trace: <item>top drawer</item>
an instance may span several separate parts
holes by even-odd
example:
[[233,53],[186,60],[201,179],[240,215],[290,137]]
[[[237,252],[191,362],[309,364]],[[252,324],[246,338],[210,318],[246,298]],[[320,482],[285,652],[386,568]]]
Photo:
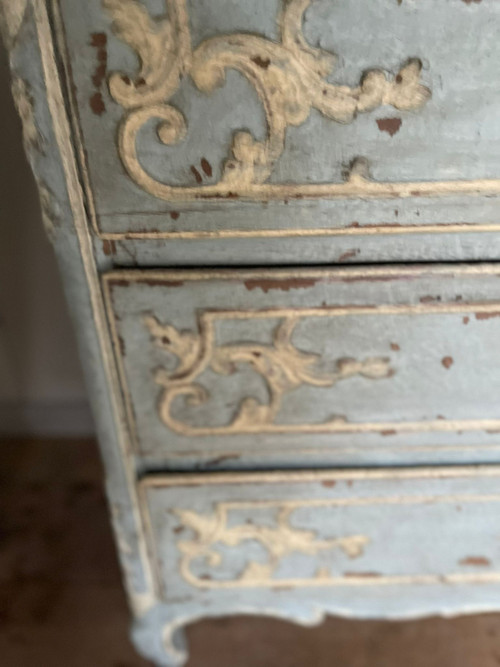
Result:
[[391,0],[355,0],[349,3],[324,0],[94,0],[59,0],[55,24],[60,26],[59,48],[66,66],[77,142],[81,142],[82,172],[96,235],[121,265],[130,261],[130,250],[139,263],[228,263],[273,263],[279,251],[279,262],[304,262],[310,256],[317,262],[477,258],[500,258],[498,202],[500,193],[500,86],[496,83],[500,49],[497,31],[500,19],[500,4],[453,0],[406,2]]

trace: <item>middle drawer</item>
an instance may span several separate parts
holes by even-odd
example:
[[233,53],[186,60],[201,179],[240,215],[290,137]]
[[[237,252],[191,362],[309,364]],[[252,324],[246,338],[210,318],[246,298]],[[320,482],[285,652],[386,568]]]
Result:
[[103,283],[121,383],[136,451],[146,466],[168,468],[261,466],[376,465],[498,461],[500,453],[500,416],[497,404],[500,393],[500,268],[494,265],[470,266],[438,266],[246,271],[115,271],[104,276]]

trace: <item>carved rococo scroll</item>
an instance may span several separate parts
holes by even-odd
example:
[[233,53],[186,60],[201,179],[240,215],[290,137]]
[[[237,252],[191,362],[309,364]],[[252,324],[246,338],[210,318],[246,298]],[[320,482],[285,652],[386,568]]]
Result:
[[[217,503],[214,514],[203,515],[190,510],[174,510],[182,528],[193,530],[194,536],[191,540],[182,539],[176,545],[182,555],[180,566],[180,572],[186,581],[196,587],[203,588],[215,588],[245,586],[252,587],[271,587],[280,585],[280,580],[275,578],[275,574],[284,558],[296,553],[316,558],[323,552],[339,551],[350,559],[360,558],[371,539],[361,534],[327,539],[319,539],[314,531],[301,529],[293,526],[293,512],[301,506],[294,503],[271,503],[267,509],[274,521],[271,525],[248,521],[234,525],[230,515],[232,507],[226,503]],[[243,545],[252,542],[257,543],[264,549],[266,556],[262,561],[250,560],[236,579],[219,579],[201,578],[195,575],[193,565],[202,562],[212,568],[220,567],[223,563],[223,558],[217,547],[224,546],[234,550]],[[319,567],[315,574],[316,582],[328,583],[332,578],[328,567]],[[251,508],[254,512],[259,508],[255,505]],[[303,501],[302,507],[307,507],[307,501]]]
[[[221,315],[216,312],[205,312],[199,318],[199,333],[180,331],[170,325],[163,325],[153,316],[145,316],[144,322],[156,345],[178,359],[177,367],[172,373],[161,367],[155,371],[155,380],[163,389],[159,410],[162,421],[174,432],[188,436],[197,436],[275,432],[291,433],[309,429],[310,425],[277,424],[276,420],[287,394],[304,384],[322,388],[332,387],[341,381],[354,376],[360,376],[376,380],[389,377],[394,373],[388,358],[371,358],[361,361],[350,358],[337,359],[332,371],[324,370],[330,365],[316,355],[298,350],[292,342],[293,332],[301,318],[296,314],[284,315],[274,332],[272,344],[250,343],[240,343],[217,345],[215,338],[215,322]],[[182,398],[192,407],[210,400],[210,392],[197,381],[207,369],[221,375],[229,375],[236,372],[240,364],[247,364],[264,379],[268,390],[269,402],[264,405],[252,397],[243,398],[236,415],[230,424],[204,427],[194,426],[175,418],[172,413],[175,399]],[[342,417],[332,417],[322,428],[335,427],[346,420]],[[237,312],[236,317],[245,315]]]
[[[411,58],[393,78],[378,70],[368,71],[356,88],[327,83],[334,66],[335,56],[325,50],[311,47],[302,34],[303,15],[314,0],[282,0],[282,9],[279,17],[280,41],[276,42],[248,33],[223,35],[206,40],[193,50],[185,0],[166,0],[168,18],[153,19],[138,0],[102,0],[113,19],[113,30],[117,36],[135,50],[141,63],[140,71],[132,78],[122,73],[114,72],[109,79],[110,94],[126,111],[119,130],[119,151],[121,159],[131,178],[142,188],[156,197],[167,200],[231,197],[253,198],[272,193],[263,187],[284,150],[288,126],[298,126],[305,122],[313,108],[337,123],[351,123],[357,114],[371,111],[382,105],[390,105],[401,110],[419,109],[429,99],[430,91],[420,83],[421,62]],[[237,132],[233,138],[232,154],[225,163],[219,183],[200,187],[180,187],[161,182],[150,176],[139,160],[136,144],[139,130],[151,119],[158,119],[158,137],[166,146],[181,142],[187,134],[187,124],[183,114],[168,101],[178,88],[183,77],[189,75],[200,91],[209,94],[224,83],[226,69],[236,69],[254,86],[264,107],[268,126],[267,139],[257,142],[248,131]],[[363,189],[359,177],[348,182],[346,191]],[[345,188],[341,183],[330,187]]]

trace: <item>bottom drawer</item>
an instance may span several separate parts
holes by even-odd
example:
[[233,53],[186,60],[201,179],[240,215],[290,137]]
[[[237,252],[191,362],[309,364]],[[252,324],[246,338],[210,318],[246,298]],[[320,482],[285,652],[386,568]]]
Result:
[[500,609],[500,467],[459,467],[447,468],[185,475],[151,476],[141,482],[141,497],[147,521],[150,556],[155,567],[159,597],[169,604],[195,605],[199,613],[217,615],[254,612],[286,616],[306,622],[319,619],[323,613],[384,617]]

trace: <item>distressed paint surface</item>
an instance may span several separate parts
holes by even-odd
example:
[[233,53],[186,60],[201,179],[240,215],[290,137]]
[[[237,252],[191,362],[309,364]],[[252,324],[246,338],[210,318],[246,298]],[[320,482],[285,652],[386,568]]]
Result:
[[293,465],[334,462],[342,465],[492,461],[498,457],[500,423],[497,406],[500,378],[498,340],[500,333],[500,272],[494,265],[485,267],[310,270],[254,272],[114,272],[105,278],[108,308],[137,450],[150,465],[191,466]]
[[[155,19],[135,0],[104,0],[103,4],[113,19],[112,29],[116,36],[135,50],[141,62],[141,69],[133,80],[123,72],[113,72],[108,80],[111,97],[126,110],[120,127],[118,148],[121,160],[132,180],[155,197],[169,201],[224,199],[256,199],[300,197],[309,192],[303,185],[289,183],[284,191],[276,184],[266,185],[284,151],[288,129],[305,123],[314,108],[331,121],[344,124],[352,123],[359,113],[367,113],[385,105],[401,110],[411,111],[424,107],[432,93],[419,81],[423,63],[417,58],[409,59],[394,77],[388,77],[382,70],[372,70],[364,73],[357,87],[331,85],[327,80],[334,67],[335,55],[308,45],[302,32],[304,17],[313,0],[283,0],[277,15],[278,41],[247,33],[221,35],[205,40],[193,49],[185,0],[167,0],[168,19]],[[267,135],[263,141],[258,141],[247,131],[235,133],[231,150],[232,157],[224,161],[219,183],[203,185],[203,178],[195,166],[190,167],[198,185],[175,186],[153,178],[142,165],[137,146],[141,128],[154,118],[158,123],[158,138],[167,146],[182,143],[189,131],[185,116],[169,102],[185,76],[189,75],[199,91],[209,95],[225,83],[226,70],[236,70],[254,86],[265,112]],[[368,189],[367,177],[358,182],[351,173],[345,186],[324,186],[321,191],[351,195]],[[207,158],[201,158],[200,164],[206,176],[211,177],[214,171]]]
[[[238,193],[238,183],[227,185],[227,192],[213,201],[188,201],[191,192],[217,189],[235,137],[241,128],[258,143],[265,141],[269,122],[260,99],[270,89],[267,80],[256,90],[237,70],[248,67],[217,47],[227,71],[224,86],[201,92],[189,77],[188,48],[194,49],[196,71],[201,70],[210,62],[208,44],[232,44],[230,36],[242,33],[248,37],[244,51],[254,74],[283,76],[282,89],[290,80],[286,67],[294,49],[275,62],[272,57],[280,47],[281,0],[230,3],[224,0],[209,4],[194,0],[186,2],[182,34],[190,33],[184,46],[169,42],[167,15],[174,24],[184,4],[146,0],[126,4],[91,0],[83,5],[72,0],[59,0],[75,92],[75,110],[80,121],[93,203],[91,210],[98,235],[120,241],[116,254],[119,262],[148,264],[179,263],[179,250],[184,261],[199,262],[209,252],[215,264],[230,256],[235,263],[275,262],[278,255],[286,262],[409,260],[419,258],[495,258],[500,256],[498,206],[500,172],[496,110],[500,104],[498,89],[492,82],[500,48],[494,34],[500,10],[496,3],[467,4],[458,0],[399,3],[392,0],[344,3],[323,0],[299,5],[305,12],[300,41],[306,57],[318,54],[318,62],[331,62],[330,54],[336,54],[334,73],[325,80],[328,88],[343,85],[355,90],[364,71],[379,69],[380,75],[396,82],[400,66],[412,58],[422,61],[421,82],[433,95],[422,107],[406,110],[384,106],[358,117],[349,124],[337,123],[316,110],[287,128],[283,151],[273,159],[272,173],[264,178],[262,193]],[[173,203],[146,192],[122,166],[123,148],[116,136],[125,114],[129,119],[142,109],[145,123],[134,143],[139,164],[151,180],[179,189]],[[157,105],[186,124],[184,139],[174,145],[163,145],[156,132],[151,91],[160,90]],[[368,171],[344,183],[347,165],[358,159],[367,160]],[[155,55],[143,83],[137,68],[137,53]],[[172,118],[173,125],[160,125],[160,135],[171,142],[169,132],[181,126]],[[296,105],[309,104],[310,93],[298,93]],[[100,55],[93,42],[106,39],[105,50]],[[153,238],[169,237],[169,245],[154,243]],[[252,39],[259,46],[253,62]],[[247,154],[243,144],[234,159]],[[131,244],[131,238],[152,240]],[[118,17],[113,29],[112,12]],[[324,51],[311,48],[318,43]]]
[[[500,587],[500,555],[497,530],[499,469],[494,467],[481,469],[465,468],[415,470],[339,471],[308,473],[241,474],[151,477],[142,482],[143,501],[148,517],[150,550],[157,565],[157,586],[163,602],[155,622],[164,625],[164,638],[168,638],[180,624],[190,621],[194,604],[203,604],[203,615],[222,615],[240,612],[292,616],[305,623],[318,622],[326,613],[365,618],[417,617],[430,611],[448,614],[460,598],[464,612],[478,611],[497,603]],[[167,643],[174,659],[182,660],[182,655]]]
[[[10,64],[13,76],[14,95],[23,123],[23,137],[27,153],[39,190],[45,226],[56,253],[72,315],[79,324],[76,328],[79,346],[89,387],[89,397],[95,416],[97,432],[106,469],[106,489],[112,511],[112,517],[121,565],[125,574],[125,583],[133,613],[142,613],[154,604],[149,563],[143,556],[144,543],[142,523],[136,513],[137,502],[134,464],[127,450],[127,432],[121,425],[125,419],[119,416],[121,408],[117,403],[118,395],[110,362],[108,335],[104,327],[96,262],[91,251],[82,201],[74,174],[75,159],[71,144],[64,139],[69,131],[63,105],[50,38],[51,34],[44,3],[38,0],[20,3],[13,15],[14,2],[0,3],[0,19],[9,21],[6,45],[10,47]],[[5,221],[15,227],[15,220]]]
[[[358,89],[363,71],[379,68],[390,85],[407,58],[421,58],[418,83],[432,91],[426,104],[410,111],[385,105],[342,125],[313,109],[303,123],[288,123],[284,144],[262,186],[341,187],[311,199],[272,197],[271,201],[165,202],[141,189],[121,166],[117,133],[125,110],[109,95],[110,72],[138,72],[135,51],[118,37],[100,0],[1,0],[2,27],[13,70],[13,92],[23,124],[23,138],[38,183],[46,227],[57,254],[76,322],[104,459],[112,519],[134,619],[133,635],[139,650],[160,665],[181,665],[185,659],[181,628],[198,617],[247,612],[272,615],[310,625],[329,613],[378,618],[497,611],[500,590],[497,536],[498,470],[492,467],[378,471],[365,468],[373,464],[499,463],[498,384],[499,270],[487,265],[279,272],[114,272],[100,283],[100,275],[116,266],[252,264],[478,259],[500,258],[498,202],[492,182],[499,178],[496,66],[500,52],[496,32],[500,10],[496,3],[409,1],[305,2],[302,50],[320,48],[339,57],[326,85]],[[251,132],[256,142],[265,142],[268,125],[258,94],[238,73],[230,69],[223,87],[206,96],[185,77],[170,101],[189,121],[185,142],[173,148],[162,145],[151,122],[139,132],[137,150],[155,179],[199,188],[219,182],[237,130]],[[278,1],[187,0],[192,44],[238,32],[257,34],[273,52],[280,43]],[[289,467],[288,473],[152,477],[152,470],[272,467]],[[206,403],[167,402],[164,396],[183,374],[210,394]],[[421,182],[418,196],[406,185],[385,199],[375,184]],[[329,465],[358,466],[358,471],[306,473],[290,469]],[[164,0],[140,0],[154,22],[164,20]],[[445,190],[457,179],[466,184],[455,197]],[[260,52],[254,65],[267,71],[272,66]],[[344,189],[341,173],[350,163],[350,179]],[[130,6],[106,0],[108,7]],[[199,366],[202,350],[208,365]]]

